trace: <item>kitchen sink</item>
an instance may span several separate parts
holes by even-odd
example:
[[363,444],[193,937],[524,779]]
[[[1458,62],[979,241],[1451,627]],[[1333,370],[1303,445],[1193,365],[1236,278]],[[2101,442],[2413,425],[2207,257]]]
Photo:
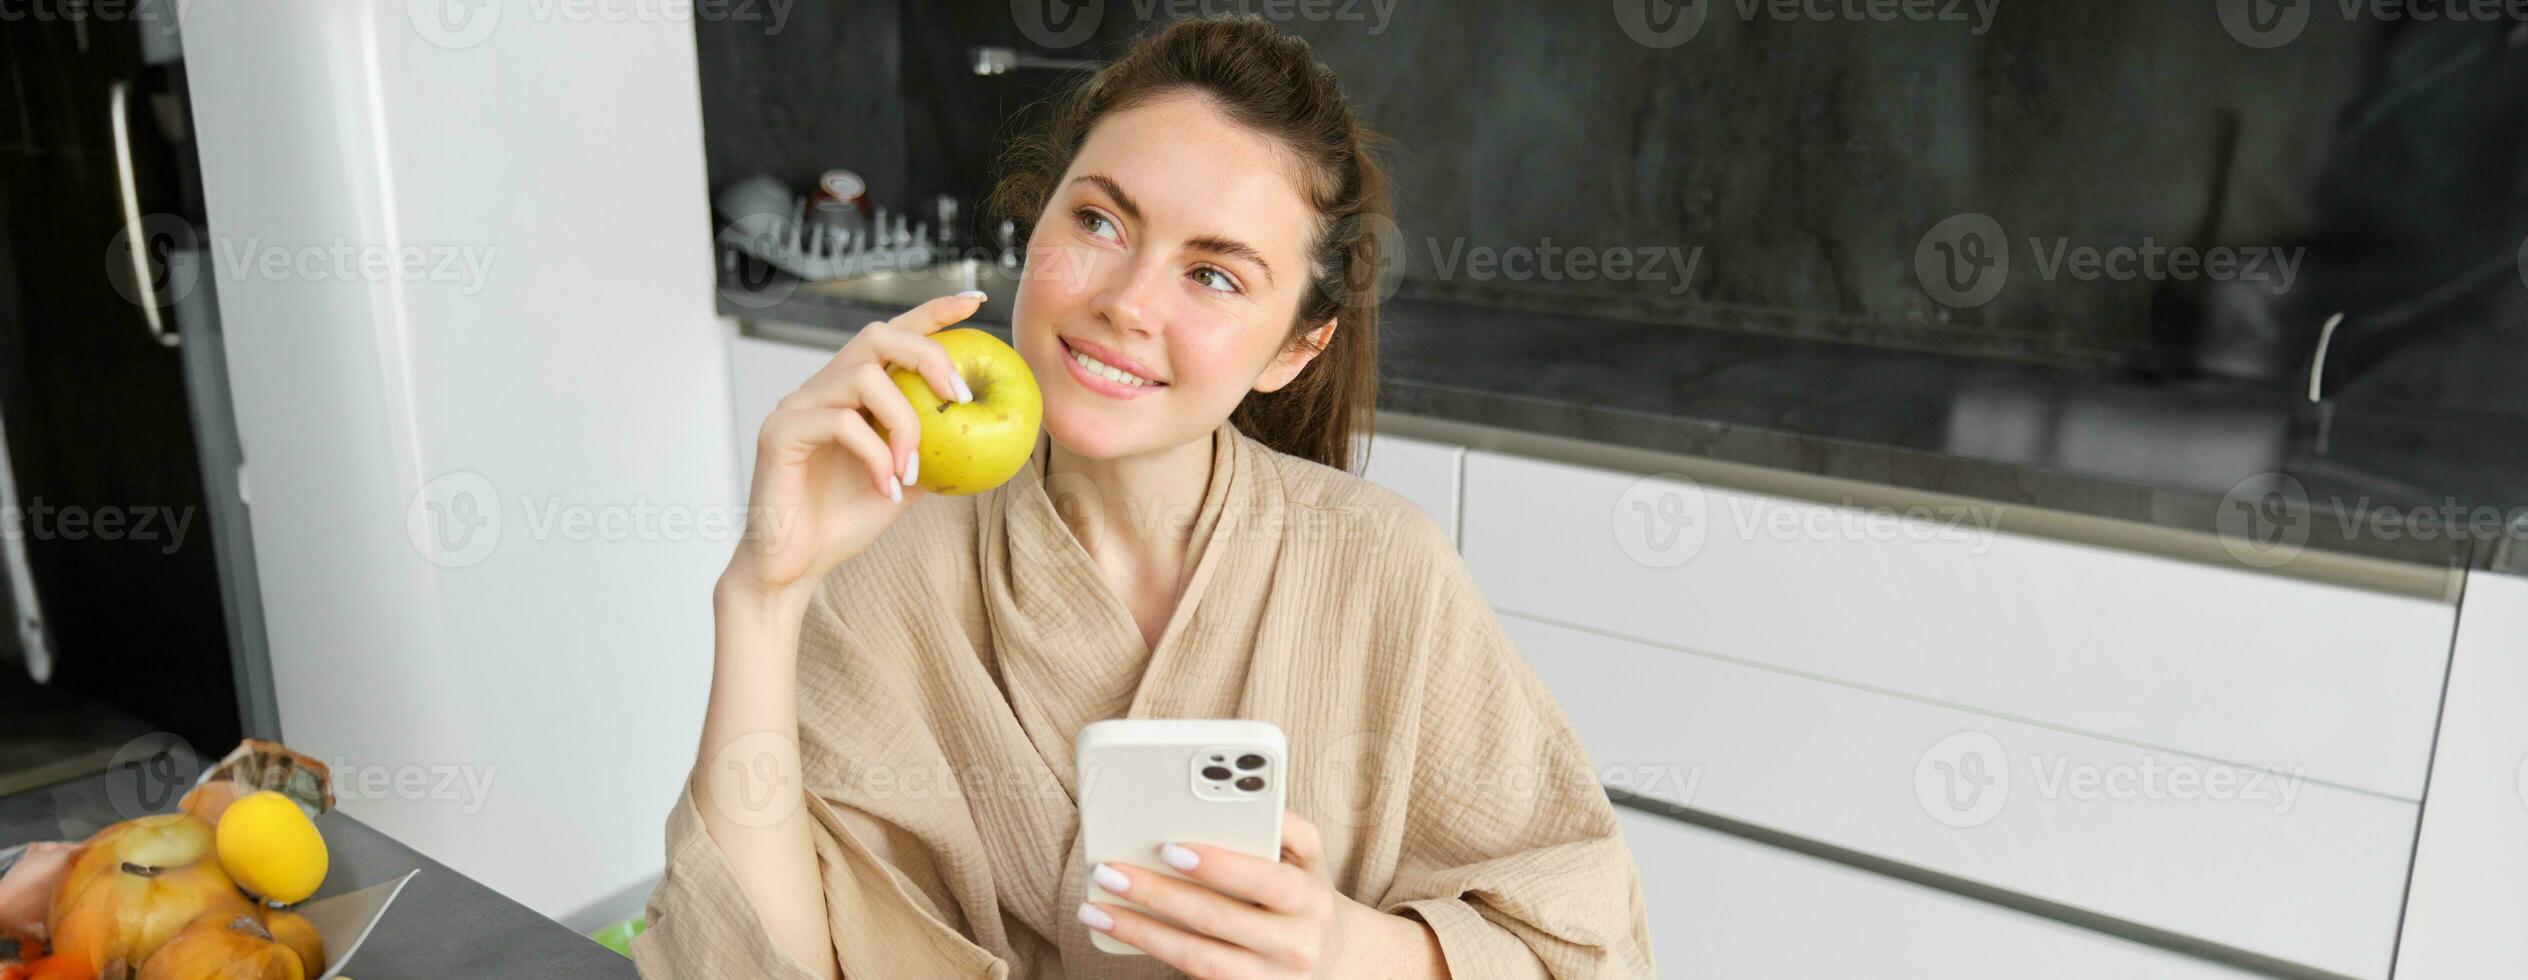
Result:
[[869,275],[801,284],[799,290],[892,309],[905,309],[938,297],[973,289],[985,290],[989,297],[973,319],[1008,324],[1021,272],[986,259],[969,258],[939,265],[878,272]]

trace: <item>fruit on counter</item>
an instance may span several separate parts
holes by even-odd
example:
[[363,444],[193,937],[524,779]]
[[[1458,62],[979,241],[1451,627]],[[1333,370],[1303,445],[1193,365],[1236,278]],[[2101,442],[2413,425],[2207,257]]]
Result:
[[136,980],[302,980],[322,970],[311,971],[296,950],[278,941],[262,919],[250,910],[230,915],[206,915],[196,920],[141,965]]
[[[936,494],[963,495],[979,493],[1004,483],[1024,465],[1034,449],[1043,411],[1040,386],[1021,355],[994,335],[974,327],[940,331],[932,337],[944,347],[975,398],[970,402],[943,401],[917,372],[895,367],[889,373],[921,418],[917,485]],[[883,425],[875,425],[881,437],[886,435]]]
[[317,813],[327,812],[334,805],[329,768],[323,763],[276,742],[246,739],[205,773],[200,783],[184,795],[179,804],[181,810],[216,825],[228,804],[249,793],[262,789],[276,790],[300,803],[302,807]]
[[310,976],[321,975],[326,966],[324,945],[321,935],[312,922],[295,912],[266,909],[261,920],[274,941],[293,949]]
[[269,790],[249,794],[228,805],[215,831],[218,862],[240,887],[270,902],[285,905],[305,900],[321,886],[328,869],[330,852],[310,817],[288,796]]
[[250,912],[253,908],[215,858],[213,828],[194,816],[178,813],[140,817],[106,828],[85,843],[59,888],[47,925],[53,947],[52,965],[64,975],[77,975],[81,968],[91,973],[117,963],[141,964],[191,922],[204,915]]
[[227,806],[248,790],[236,782],[225,779],[214,779],[202,783],[187,791],[179,801],[179,811],[216,826]]

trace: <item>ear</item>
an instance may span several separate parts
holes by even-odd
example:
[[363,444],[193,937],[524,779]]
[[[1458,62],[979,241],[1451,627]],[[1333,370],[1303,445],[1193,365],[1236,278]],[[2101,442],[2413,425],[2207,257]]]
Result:
[[1254,390],[1261,392],[1278,391],[1296,377],[1329,343],[1337,327],[1338,321],[1330,318],[1324,325],[1303,335],[1306,343],[1295,342],[1280,353],[1257,379]]

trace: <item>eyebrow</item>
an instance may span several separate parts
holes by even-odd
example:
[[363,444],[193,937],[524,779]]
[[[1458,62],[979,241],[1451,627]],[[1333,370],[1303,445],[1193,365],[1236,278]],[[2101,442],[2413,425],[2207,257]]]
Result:
[[[1262,271],[1269,285],[1276,282],[1271,266],[1259,249],[1243,241],[1214,235],[1202,235],[1188,240],[1187,244],[1197,250],[1214,254],[1242,259],[1253,263]],[[1114,180],[1101,174],[1087,174],[1073,179],[1074,184],[1085,182],[1095,186],[1112,199],[1126,217],[1137,223],[1143,221],[1143,214],[1131,196]]]

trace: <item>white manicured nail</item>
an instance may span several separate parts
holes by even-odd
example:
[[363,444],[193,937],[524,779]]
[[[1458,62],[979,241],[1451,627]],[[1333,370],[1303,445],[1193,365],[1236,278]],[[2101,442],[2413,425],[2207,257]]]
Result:
[[887,487],[891,501],[897,503],[901,503],[901,493],[902,485],[889,480]]
[[1121,894],[1128,890],[1131,883],[1127,876],[1101,862],[1092,869],[1092,878],[1102,888],[1111,893]]
[[1172,843],[1166,843],[1160,849],[1161,860],[1180,871],[1192,871],[1199,863],[1199,856],[1188,849]]
[[968,384],[961,374],[955,377],[959,403],[970,403],[975,399]]
[[1111,929],[1114,923],[1110,915],[1088,903],[1083,903],[1078,909],[1078,918],[1083,924],[1101,931]]
[[916,481],[918,472],[919,460],[918,452],[907,455],[907,461],[901,479],[901,486],[912,486]]
[[959,298],[966,298],[979,300],[983,300],[988,298],[987,294],[983,291],[979,290],[966,290],[953,294]]

